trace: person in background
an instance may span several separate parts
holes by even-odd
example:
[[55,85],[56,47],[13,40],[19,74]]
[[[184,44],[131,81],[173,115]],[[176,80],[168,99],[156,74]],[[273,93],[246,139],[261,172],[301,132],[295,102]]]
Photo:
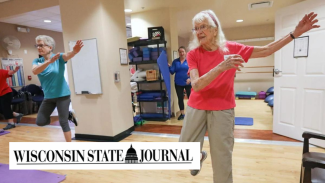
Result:
[[16,66],[15,70],[8,70],[0,69],[0,110],[3,115],[5,119],[8,123],[4,130],[8,130],[16,127],[13,117],[14,118],[16,118],[16,120],[17,124],[18,124],[23,116],[24,115],[20,113],[16,113],[12,111],[11,105],[13,97],[12,90],[8,85],[6,81],[8,77],[12,77],[19,69],[21,67],[17,66]]
[[184,119],[185,115],[184,108],[184,88],[186,91],[187,97],[190,98],[191,90],[191,82],[188,73],[188,68],[189,70],[188,64],[186,58],[186,50],[184,46],[180,46],[178,50],[179,54],[179,58],[175,59],[172,64],[173,65],[168,64],[169,66],[169,70],[172,75],[175,73],[175,87],[178,99],[178,103],[180,110],[181,113],[177,120],[180,120]]
[[55,42],[53,38],[45,35],[40,35],[36,37],[36,43],[35,47],[37,48],[39,53],[42,57],[34,59],[32,70],[33,74],[37,75],[41,83],[42,88],[44,92],[44,99],[41,105],[37,115],[36,124],[39,126],[44,126],[50,124],[50,116],[56,107],[58,111],[60,125],[64,133],[65,140],[68,142],[71,142],[71,132],[68,121],[72,121],[77,127],[77,119],[74,112],[69,112],[70,101],[70,90],[68,85],[64,77],[65,65],[67,61],[74,57],[80,51],[83,46],[83,42],[81,40],[77,41],[72,51],[65,53],[60,53],[54,54],[53,52],[55,48]]

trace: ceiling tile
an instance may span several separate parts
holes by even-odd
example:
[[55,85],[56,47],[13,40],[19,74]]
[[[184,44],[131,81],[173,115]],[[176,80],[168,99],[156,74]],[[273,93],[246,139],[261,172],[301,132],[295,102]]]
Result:
[[30,15],[29,13],[24,13],[26,14],[23,14],[19,17],[21,18],[28,21],[33,20],[41,19],[39,17],[34,15]]
[[[54,24],[60,23],[60,21],[57,21],[50,18],[44,18],[42,19],[34,20],[34,22],[42,23],[44,26]],[[47,23],[43,21],[46,20],[51,20],[51,23]]]
[[37,16],[40,18],[49,17],[54,16],[58,15],[57,14],[41,10],[38,10],[30,12],[27,14]]
[[43,28],[52,29],[56,29],[63,28],[59,25],[49,25],[45,26],[40,26],[37,28]]
[[53,13],[57,15],[60,15],[60,7],[58,6],[53,6],[55,7],[52,7],[48,8],[42,10],[45,11]]
[[49,17],[54,20],[62,22],[61,21],[61,16],[60,15],[57,15]]
[[32,21],[29,21],[21,23],[18,25],[22,25],[30,27],[37,27],[42,26],[45,24],[38,22]]

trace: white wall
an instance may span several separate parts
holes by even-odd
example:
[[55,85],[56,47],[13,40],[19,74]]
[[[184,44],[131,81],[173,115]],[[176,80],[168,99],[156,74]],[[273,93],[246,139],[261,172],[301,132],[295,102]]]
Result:
[[[246,74],[237,74],[235,80],[234,88],[235,92],[240,91],[248,91],[252,91],[256,92],[265,91],[274,85],[274,78],[272,73],[248,73]],[[238,40],[249,39],[270,37],[274,37],[274,24],[270,24],[266,25],[253,26],[234,28],[224,29],[224,32],[228,40]],[[245,67],[268,66],[274,66],[274,55],[264,58],[254,59],[249,59],[248,63],[244,64]],[[248,72],[273,72],[273,68],[245,68],[241,71]],[[275,40],[268,40],[270,41],[248,42],[244,42],[240,44],[243,44],[253,46],[262,46],[266,45],[270,43]]]
[[185,38],[178,36],[178,45],[180,46],[184,46],[188,52],[188,47],[190,39],[189,38]]
[[[242,72],[269,72],[267,73],[250,73],[236,74],[235,82],[234,87],[235,92],[240,91],[253,91],[257,93],[261,91],[266,91],[266,90],[274,85],[273,68],[274,67],[264,67],[262,68],[244,68],[243,67]],[[248,62],[244,64],[244,67],[249,67],[270,66],[274,66],[274,55],[272,54],[273,55],[263,58],[250,59]],[[252,46],[256,46],[265,45],[271,42],[272,41],[265,41],[261,42],[253,42],[241,43]]]
[[[77,114],[80,122],[76,130],[76,134],[84,134],[106,136],[114,136],[133,126],[133,121],[131,99],[130,79],[129,68],[125,65],[121,65],[119,61],[120,57],[118,50],[120,48],[127,48],[126,33],[124,13],[124,2],[112,0],[94,0],[90,4],[88,0],[60,0],[60,8],[62,20],[63,36],[66,51],[70,50],[68,44],[70,40],[97,38],[101,82],[103,94],[99,95],[76,95],[74,92],[74,86],[70,84],[71,96],[73,107]],[[69,83],[73,83],[71,63],[68,63],[68,69]],[[120,82],[115,84],[113,72],[120,71]],[[75,8],[80,11],[70,11]]]

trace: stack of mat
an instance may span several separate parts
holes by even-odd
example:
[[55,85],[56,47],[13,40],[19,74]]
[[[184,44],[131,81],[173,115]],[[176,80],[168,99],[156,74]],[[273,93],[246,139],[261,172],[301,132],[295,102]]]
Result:
[[165,97],[164,93],[163,93],[159,91],[151,91],[153,92],[148,92],[142,93],[140,92],[137,96],[137,100],[140,101],[148,101],[159,100],[163,98],[164,97]]
[[143,54],[143,61],[147,61],[152,60],[151,57],[152,48],[147,47],[143,47],[145,48],[142,48]]
[[143,58],[142,57],[143,53],[140,48],[141,47],[135,47],[129,50],[129,54],[128,55],[130,60],[135,62],[138,61],[142,61]]
[[[152,60],[157,60],[158,58],[158,48],[152,48],[151,57]],[[161,51],[166,51],[166,49],[164,48],[159,48],[159,53],[163,52]]]
[[237,93],[236,91],[235,97],[236,95],[236,99],[244,98],[247,99],[252,99],[254,100],[257,94],[256,92],[250,92],[242,91],[238,91]]

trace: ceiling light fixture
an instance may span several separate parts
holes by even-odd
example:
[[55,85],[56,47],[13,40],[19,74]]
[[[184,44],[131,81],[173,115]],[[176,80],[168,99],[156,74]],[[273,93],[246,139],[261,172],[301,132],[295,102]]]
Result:
[[132,12],[132,10],[130,9],[126,9],[123,11],[128,12]]
[[128,23],[125,25],[130,26],[131,26],[131,23]]
[[240,20],[236,20],[236,22],[243,22],[243,20],[239,19]]
[[51,23],[51,20],[44,20],[45,23]]

